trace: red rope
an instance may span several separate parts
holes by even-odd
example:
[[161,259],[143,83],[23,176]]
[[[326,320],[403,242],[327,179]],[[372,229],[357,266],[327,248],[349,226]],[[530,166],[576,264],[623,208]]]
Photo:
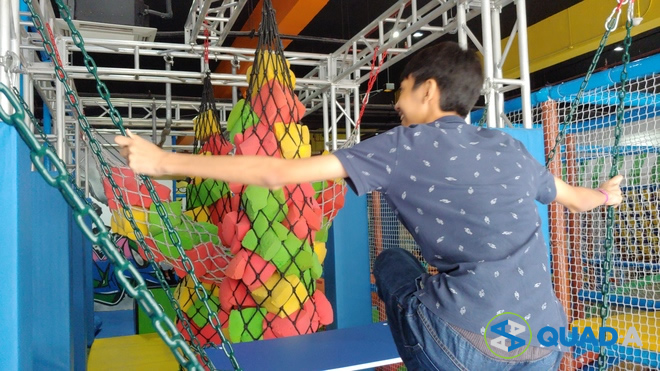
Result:
[[[50,42],[54,50],[54,51],[57,61],[60,66],[63,66],[61,58],[56,44],[55,41],[54,35],[49,24],[45,22],[45,26],[49,36]],[[64,73],[60,71],[60,75]],[[63,76],[60,76],[60,78],[63,78]]]
[[204,20],[204,33],[205,37],[204,44],[204,60],[206,65],[210,64],[209,63],[209,52],[210,40],[209,42],[210,34],[208,28],[208,22]]
[[624,4],[625,2],[625,0],[618,0],[618,4],[616,8],[616,11],[620,11],[620,10]]
[[369,96],[381,67],[385,60],[387,55],[387,49],[382,53],[382,57],[380,61],[376,67],[376,63],[378,58],[378,53],[379,47],[375,47],[371,65],[371,69],[367,89],[365,95],[362,102],[362,106],[356,124],[356,129],[360,124],[367,104],[369,100]]

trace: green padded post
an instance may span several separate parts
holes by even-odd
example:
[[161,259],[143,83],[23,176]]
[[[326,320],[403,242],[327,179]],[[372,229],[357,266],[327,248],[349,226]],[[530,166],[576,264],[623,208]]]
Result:
[[[136,327],[136,334],[143,334],[154,333],[156,332],[152,324],[151,320],[141,307],[135,301]],[[167,317],[168,317],[174,322],[176,314],[165,292],[162,288],[152,288],[150,290],[156,301],[163,309]],[[173,289],[169,290],[173,293]]]

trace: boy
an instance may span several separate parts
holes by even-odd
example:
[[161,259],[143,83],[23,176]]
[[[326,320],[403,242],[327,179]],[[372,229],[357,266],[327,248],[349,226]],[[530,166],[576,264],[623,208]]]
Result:
[[567,325],[563,309],[553,293],[546,247],[543,241],[535,200],[545,203],[556,201],[573,211],[585,211],[603,205],[618,205],[621,201],[620,176],[610,179],[597,190],[571,186],[553,176],[529,154],[522,144],[503,132],[467,125],[464,119],[478,98],[483,79],[479,60],[473,52],[462,50],[456,43],[448,42],[421,50],[403,69],[400,97],[395,107],[401,118],[401,126],[330,155],[294,160],[250,156],[216,157],[183,155],[164,152],[138,136],[116,137],[122,152],[135,172],[153,176],[184,175],[278,188],[284,185],[342,177],[359,196],[373,190],[380,191],[418,243],[427,262],[438,269],[438,275],[429,276],[412,254],[400,249],[384,250],[376,260],[374,270],[379,295],[385,303],[391,331],[402,359],[409,369],[490,369],[515,368],[556,369],[562,354],[558,349],[544,348],[533,338],[529,349],[519,349],[505,356],[520,355],[510,360],[499,358],[490,351],[483,335],[484,328],[494,316],[503,312],[515,312],[524,317],[534,333],[546,325],[556,328]]

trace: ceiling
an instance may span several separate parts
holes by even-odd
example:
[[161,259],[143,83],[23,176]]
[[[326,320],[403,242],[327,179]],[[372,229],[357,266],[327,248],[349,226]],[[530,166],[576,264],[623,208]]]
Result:
[[[288,46],[287,50],[321,53],[331,53],[366,26],[375,18],[394,4],[397,0],[329,0],[323,8]],[[404,63],[399,63],[381,72],[377,82],[373,89],[377,92],[371,98],[363,119],[363,127],[384,130],[399,124],[399,117],[393,112],[394,93],[382,91],[386,82],[397,83]],[[585,73],[593,57],[593,52],[532,73],[531,78],[532,90],[577,77]],[[172,0],[173,14],[172,19],[163,19],[152,15],[148,21],[150,26],[159,30],[155,41],[183,43],[183,30],[192,0]],[[137,98],[156,97],[165,95],[163,85],[139,83],[107,82],[108,88],[114,97],[123,96]],[[527,0],[527,20],[529,26],[580,2],[580,0],[564,0],[542,1],[543,5],[539,6],[538,1]],[[658,44],[659,30],[654,30],[636,37],[630,50],[632,58],[655,52]],[[258,24],[245,24],[258,1],[248,1],[232,30],[257,29]],[[181,98],[200,99],[202,86],[178,85],[173,88],[173,96]],[[503,35],[508,34],[516,18],[514,5],[509,5],[502,10],[501,21]],[[613,51],[614,44],[606,49],[598,66],[610,66],[620,59],[620,54]],[[81,95],[96,95],[96,90],[90,81],[76,81],[77,87]],[[165,12],[165,0],[144,0],[145,5],[154,10]],[[308,116],[305,123],[313,129],[320,126],[322,120],[320,112]],[[189,66],[178,65],[177,70],[190,68],[191,71],[199,71],[199,62],[191,60]],[[470,29],[480,29],[480,19],[478,17],[469,22]],[[129,60],[117,58],[111,64],[121,67],[123,63],[131,64]],[[230,46],[235,38],[229,37],[223,45]],[[438,40],[455,39],[456,35],[449,35]],[[431,0],[417,0],[420,7]],[[366,84],[362,87],[361,92],[366,91]],[[75,0],[79,2],[98,0]],[[276,6],[279,0],[273,0]],[[211,69],[215,67],[211,60]]]

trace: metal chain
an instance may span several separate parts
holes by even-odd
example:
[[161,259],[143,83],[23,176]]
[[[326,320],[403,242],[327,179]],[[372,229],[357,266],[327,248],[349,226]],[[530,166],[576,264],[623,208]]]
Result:
[[[178,335],[174,325],[147,290],[145,282],[137,270],[118,250],[119,250],[109,237],[108,231],[98,215],[92,209],[76,192],[70,182],[66,166],[49,144],[41,144],[25,122],[25,112],[18,100],[7,86],[0,83],[0,93],[4,94],[15,110],[11,116],[0,107],[0,119],[10,125],[15,127],[21,137],[30,149],[30,156],[33,163],[46,182],[51,186],[58,189],[69,205],[73,208],[76,222],[87,237],[95,244],[99,246],[108,257],[116,266],[115,273],[120,283],[132,297],[135,297],[143,308],[149,315],[154,326],[173,353],[179,363],[191,369],[200,369],[199,363],[190,349],[180,336],[171,338],[167,335],[166,330]],[[55,175],[50,170],[44,163],[46,159],[50,161],[55,170]],[[85,217],[89,217],[96,232],[87,225]],[[137,281],[137,287],[131,284],[129,277]]]
[[[627,67],[630,61],[629,49],[631,44],[631,36],[632,20],[630,16],[626,22],[626,35],[624,39],[624,43],[623,66],[620,77],[620,86],[618,92],[618,101],[615,131],[615,140],[612,149],[612,165],[609,176],[611,178],[618,175],[618,166],[620,155],[621,155],[619,145],[623,133],[622,124],[623,126],[626,92],[626,86],[628,78],[627,73]],[[613,256],[614,222],[614,206],[608,206],[607,211],[605,250],[605,257],[603,265],[603,282],[601,288],[602,302],[600,310],[601,324],[601,329],[605,326],[610,313],[609,298],[611,287],[610,278],[613,266],[612,261]],[[599,370],[602,371],[607,368],[607,360],[606,347],[601,346],[599,356]]]
[[588,70],[575,98],[572,102],[568,113],[561,124],[561,128],[555,140],[555,143],[553,147],[549,152],[546,162],[546,168],[552,161],[558,148],[563,144],[565,137],[565,133],[568,127],[573,124],[575,113],[581,100],[591,77],[596,67],[602,53],[606,45],[607,40],[611,31],[607,29],[600,41],[599,47],[596,51]]
[[[66,97],[77,116],[79,124],[90,140],[90,148],[97,157],[103,173],[111,184],[115,196],[120,203],[124,211],[124,215],[129,222],[135,233],[137,239],[147,254],[151,254],[151,250],[144,242],[144,238],[133,218],[131,209],[123,200],[122,192],[113,179],[110,167],[102,157],[100,146],[91,134],[89,124],[79,105],[77,96],[68,84],[68,77],[61,64],[54,58],[54,48],[51,42],[44,33],[43,23],[30,2],[26,3],[30,9],[36,27],[44,40],[44,46],[55,64],[56,76],[66,89]],[[165,209],[151,182],[150,177],[140,176],[149,192],[158,213],[167,229],[169,238],[181,256],[183,267],[194,282],[194,290],[209,313],[209,321],[222,340],[223,350],[236,370],[240,369],[230,344],[224,336],[221,330],[221,324],[217,315],[210,307],[208,303],[208,294],[200,282],[194,274],[194,270],[192,262],[185,253],[181,245],[181,240],[174,229]],[[111,119],[121,133],[125,133],[121,116],[110,101],[110,94],[106,86],[99,78],[96,64],[86,51],[82,36],[73,24],[69,10],[60,0],[56,0],[61,15],[71,30],[71,36],[74,43],[81,51],[84,57],[84,63],[88,71],[95,77],[97,85],[97,91],[108,105]],[[177,330],[172,327],[171,332],[180,336]],[[207,356],[202,351],[201,356],[207,361]],[[164,331],[160,337],[166,337]],[[213,368],[209,361],[207,366]],[[140,294],[148,296],[148,292]]]
[[[618,0],[618,4],[613,10],[611,14],[607,19],[605,25],[606,31],[601,38],[599,46],[592,60],[592,62],[579,89],[576,97],[571,103],[569,112],[563,121],[562,126],[556,138],[554,147],[549,151],[547,160],[546,161],[546,167],[548,166],[555,156],[557,148],[563,144],[567,127],[573,123],[574,115],[585,91],[590,78],[594,71],[602,53],[606,45],[606,42],[611,32],[616,29],[621,11],[621,7],[630,0]],[[630,11],[627,17],[631,17]]]
[[[20,93],[17,88],[12,86],[12,91],[19,101],[25,112],[28,116],[37,132],[40,136],[42,142],[56,152],[55,148],[52,144],[48,139],[46,134],[43,129],[39,124],[39,121],[34,115],[30,109],[26,101],[21,97]],[[77,185],[73,173],[68,173],[69,181],[76,192],[81,199],[86,202],[87,205],[92,206],[88,199],[84,196],[84,192]]]
[[477,124],[478,127],[487,127],[488,113],[489,106],[487,102],[486,101],[485,107],[484,107],[482,116]]
[[[585,91],[591,76],[603,51],[610,33],[616,29],[622,5],[626,4],[630,0],[618,0],[618,4],[606,21],[605,28],[606,30],[602,37],[591,64],[575,98],[571,103],[569,112],[563,121],[562,126],[555,140],[555,144],[548,154],[546,166],[550,164],[556,154],[557,148],[563,144],[567,127],[573,123],[575,113]],[[610,178],[618,175],[618,164],[620,155],[619,144],[622,133],[623,116],[625,105],[627,74],[627,66],[630,60],[629,48],[631,43],[630,33],[632,26],[632,21],[629,9],[626,25],[626,35],[624,41],[623,67],[620,78],[621,84],[618,92],[619,104],[617,108],[617,118],[615,130],[615,142],[612,149],[612,167],[610,171]],[[610,313],[609,298],[611,287],[609,280],[612,271],[614,214],[614,208],[610,205],[607,210],[605,249],[605,257],[603,265],[603,282],[601,286],[602,300],[600,306],[601,328],[605,326]],[[607,369],[607,360],[606,347],[600,347],[599,358],[599,371]]]
[[[201,354],[203,352],[202,347],[191,328],[189,322],[183,313],[178,302],[171,293],[171,289],[160,268],[156,262],[153,252],[145,250],[149,263],[161,286],[175,309],[175,311],[185,330],[193,340],[193,350],[197,353]],[[55,148],[49,140],[41,127],[37,125],[38,121],[23,98],[20,96],[20,92],[14,87],[12,87],[13,92],[21,104],[25,112],[29,117],[40,135],[42,142],[56,152]],[[80,198],[85,201],[88,206],[93,207],[88,199],[84,195],[83,191],[76,185],[72,174],[69,174],[69,181]]]
[[[34,9],[31,3],[28,3],[36,27],[44,41],[44,48],[56,66],[56,76],[63,84],[67,90],[66,95],[67,99],[73,108],[81,127],[86,134],[90,142],[90,147],[96,156],[106,176],[113,187],[113,191],[122,205],[126,207],[122,194],[111,176],[111,171],[109,166],[102,157],[100,146],[90,131],[90,125],[77,104],[77,98],[75,94],[67,83],[68,77],[62,66],[57,49],[52,43],[51,32],[47,38],[44,29],[44,24]],[[169,318],[166,323],[169,332],[173,334],[173,340],[169,339],[165,329],[157,321],[157,313],[150,317],[156,330],[170,348],[176,359],[182,364],[186,364],[193,369],[202,369],[195,355],[189,348]],[[138,289],[130,288],[130,282],[122,275],[125,268],[121,271],[114,270],[120,283],[132,297],[138,301],[148,314],[153,313],[143,298],[152,298],[140,276]],[[153,260],[154,256],[142,237],[141,244],[154,268]],[[132,228],[137,231],[136,236],[140,232],[132,217],[132,210],[128,210]],[[165,281],[159,269],[153,270],[161,282]],[[166,294],[171,298],[169,287],[167,287]],[[182,358],[181,354],[185,354],[188,359]],[[89,238],[93,241],[92,236],[88,234]],[[113,261],[117,266],[121,267],[118,263]],[[123,214],[127,215],[126,208]],[[135,292],[140,296],[134,296]],[[131,272],[135,278],[136,275]]]

